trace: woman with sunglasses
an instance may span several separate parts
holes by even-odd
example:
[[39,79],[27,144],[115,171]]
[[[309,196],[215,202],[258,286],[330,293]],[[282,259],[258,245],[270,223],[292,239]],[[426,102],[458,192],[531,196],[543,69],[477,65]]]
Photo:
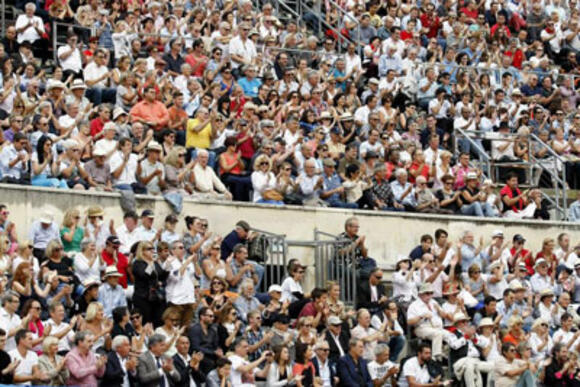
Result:
[[41,319],[41,312],[42,310],[40,302],[34,299],[29,299],[24,303],[20,314],[22,319],[28,319],[28,322],[25,327],[28,331],[32,333],[32,350],[36,352],[39,356],[42,352],[42,342],[44,337],[48,335],[45,331],[44,325]]
[[81,251],[81,242],[84,237],[84,229],[80,225],[80,212],[78,208],[69,208],[64,214],[62,225],[60,232],[61,239],[63,244],[64,251],[67,253],[77,253]]
[[220,349],[225,353],[232,349],[232,345],[237,337],[242,336],[242,321],[238,317],[237,310],[230,304],[226,304],[217,314],[217,324],[218,344]]
[[270,159],[267,155],[263,154],[256,158],[254,165],[254,173],[253,171],[251,177],[253,192],[253,203],[259,203],[280,205],[284,205],[282,194],[276,190],[277,184],[276,178],[271,169],[272,164]]
[[152,243],[148,241],[141,241],[137,248],[135,260],[133,264],[134,286],[133,305],[141,311],[144,323],[151,323],[156,326],[161,325],[161,314],[165,306],[165,298],[163,293],[162,282],[167,278],[168,274],[155,259],[154,254],[155,249]]
[[178,352],[175,346],[178,337],[182,335],[186,328],[186,326],[180,327],[181,317],[179,313],[175,310],[171,308],[167,308],[162,315],[163,325],[155,329],[154,333],[163,335],[165,338],[165,351],[164,355],[172,357]]
[[47,135],[42,135],[39,139],[36,147],[36,151],[32,154],[31,161],[32,169],[31,167],[32,176],[31,185],[36,186],[68,189],[68,187],[65,180],[59,179],[56,177],[58,173],[58,164],[56,152],[53,149],[53,142]]
[[[203,274],[200,280],[200,290],[210,289],[214,284],[213,277],[226,278],[226,265],[224,260],[222,260],[220,255],[221,247],[219,240],[214,240],[211,244],[209,250],[206,254],[207,258],[203,260],[201,266]],[[216,284],[221,283],[219,280],[215,280]]]
[[526,344],[530,346],[532,359],[537,362],[542,361],[550,357],[550,356],[554,343],[550,336],[549,321],[542,318],[538,318],[533,323],[530,337]]
[[149,338],[153,333],[153,328],[151,323],[143,324],[143,317],[138,309],[133,309],[130,314],[130,322],[133,329],[135,333],[131,340],[131,347],[133,351],[139,354],[147,350],[147,343]]
[[532,364],[518,358],[517,357],[517,353],[516,346],[511,343],[505,343],[502,345],[501,352],[502,356],[495,364],[493,379],[495,383],[495,387],[511,387],[515,386],[524,387],[532,387],[536,385],[531,371],[534,368]]
[[74,287],[76,279],[73,267],[73,261],[64,255],[63,247],[60,241],[56,239],[49,242],[45,250],[45,253],[47,260],[41,265],[51,271],[56,271],[58,276],[59,285],[59,289],[63,286],[67,284]]
[[214,276],[210,284],[210,288],[204,291],[204,295],[202,299],[202,305],[208,307],[214,311],[214,313],[219,313],[219,309],[220,310],[228,303],[229,297],[227,290],[227,285],[226,280],[218,276]]
[[220,154],[218,162],[219,162],[219,173],[222,181],[228,186],[229,186],[234,198],[238,200],[247,196],[251,188],[251,181],[250,177],[245,175],[245,164],[240,151],[238,149],[238,142],[235,136],[230,136],[225,139],[224,144],[226,151]]

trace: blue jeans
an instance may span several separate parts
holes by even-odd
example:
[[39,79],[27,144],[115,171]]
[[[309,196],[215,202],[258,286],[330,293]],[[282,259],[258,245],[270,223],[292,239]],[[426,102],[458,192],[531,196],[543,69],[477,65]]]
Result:
[[267,200],[262,198],[255,203],[267,204],[282,205],[284,205],[284,203],[283,201],[271,200]]
[[390,353],[389,360],[393,362],[396,362],[405,345],[405,337],[401,335],[399,336],[392,336],[390,340],[389,341],[388,345],[390,349]]
[[65,180],[61,180],[56,178],[49,178],[46,174],[42,174],[33,177],[31,181],[31,185],[34,186],[44,187],[59,188],[68,189],[68,186]]
[[116,98],[116,89],[112,88],[93,87],[88,89],[86,93],[87,98],[95,105],[99,105],[104,102],[113,103],[114,105]]
[[468,205],[466,204],[461,207],[460,210],[463,215],[467,215],[483,217],[495,217],[494,211],[490,204],[486,202],[484,203],[476,201]]
[[[207,151],[209,155],[208,164],[211,168],[215,170],[216,168],[216,156],[215,152],[208,150]],[[197,149],[195,148],[188,148],[188,151],[190,156],[190,160],[194,160],[197,159]]]
[[333,200],[329,200],[325,201],[329,204],[330,207],[337,208],[354,209],[358,209],[358,204],[356,203],[349,203],[342,201],[338,199],[331,199]]
[[256,262],[255,261],[247,260],[246,263],[252,265],[254,269],[254,272],[257,274],[258,278],[258,282],[254,288],[259,289],[263,279],[265,271],[264,267]]
[[[462,152],[472,153],[471,152],[471,142],[467,139],[462,137],[459,141],[460,148]],[[484,149],[483,146],[482,141],[479,139],[472,139],[472,142],[476,143],[479,147],[479,149]],[[478,156],[480,159],[484,159],[482,154],[478,149],[474,149],[474,151]]]

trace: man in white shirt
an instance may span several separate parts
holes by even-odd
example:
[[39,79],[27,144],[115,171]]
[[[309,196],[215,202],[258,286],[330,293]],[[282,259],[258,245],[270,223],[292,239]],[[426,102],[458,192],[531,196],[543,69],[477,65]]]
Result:
[[322,387],[332,387],[338,383],[338,377],[335,376],[336,374],[335,364],[331,365],[329,361],[329,354],[330,348],[328,342],[323,340],[317,342],[314,347],[315,356],[311,359],[314,366],[316,375],[318,375],[322,381]]
[[21,44],[26,41],[32,43],[37,57],[47,58],[48,46],[48,41],[42,37],[45,32],[44,23],[41,17],[35,16],[36,6],[34,2],[30,2],[25,5],[25,13],[18,16],[15,25],[17,36],[17,42]]
[[409,326],[414,326],[415,333],[419,338],[431,340],[432,344],[433,357],[439,362],[443,357],[442,348],[443,339],[446,335],[447,331],[443,329],[443,322],[442,318],[443,312],[439,305],[432,297],[434,292],[431,283],[426,282],[421,285],[419,292],[419,298],[410,304],[407,313],[407,322]]
[[65,79],[72,74],[72,75],[79,76],[82,70],[82,55],[80,48],[82,43],[78,43],[78,37],[74,34],[69,36],[67,40],[67,44],[62,46],[58,48],[57,53],[63,72],[63,79]]
[[195,177],[195,190],[198,195],[207,198],[232,200],[232,195],[218,177],[213,169],[208,166],[209,154],[206,149],[197,149],[197,162],[193,170]]
[[510,130],[509,126],[506,122],[502,122],[499,127],[499,132],[496,139],[492,140],[492,146],[491,153],[492,159],[501,161],[505,161],[516,160],[514,152],[514,143],[513,138],[510,134]]
[[107,65],[109,58],[109,53],[103,48],[97,50],[94,56],[94,60],[87,64],[83,73],[85,82],[88,88],[86,95],[87,97],[95,106],[99,106],[103,102],[114,102],[116,94],[116,90],[112,88],[109,88],[109,80],[112,74]]
[[74,332],[73,328],[77,320],[77,316],[73,316],[68,324],[63,321],[65,316],[65,309],[63,304],[58,300],[53,300],[49,306],[49,310],[50,318],[43,322],[44,327],[51,326],[50,334],[55,337],[59,338],[58,345],[58,352],[64,351],[67,352],[71,349],[70,345],[74,340]]
[[196,274],[201,276],[202,272],[198,262],[198,257],[195,253],[185,258],[186,251],[182,240],[177,240],[170,245],[171,256],[165,263],[165,268],[169,273],[166,288],[168,306],[179,313],[181,321],[181,326],[189,326],[193,316],[195,300],[195,290]]
[[454,332],[448,332],[448,340],[450,348],[450,359],[455,376],[461,381],[465,382],[466,387],[483,387],[483,382],[481,372],[490,373],[493,369],[494,363],[481,361],[479,351],[476,347],[476,331],[475,327],[469,325],[469,318],[462,313],[456,313],[453,318],[456,329]]
[[62,128],[60,135],[66,135],[70,138],[78,136],[78,125],[83,119],[83,115],[79,113],[79,104],[76,100],[72,100],[66,103],[66,115],[61,115],[58,120],[59,124]]
[[405,362],[399,377],[398,384],[399,387],[406,387],[420,385],[429,385],[432,380],[427,364],[431,359],[431,349],[427,343],[420,343],[418,349],[417,356],[411,358]]
[[530,279],[530,281],[532,288],[532,292],[538,294],[542,290],[548,288],[552,288],[554,284],[555,268],[554,269],[551,277],[548,273],[548,269],[549,269],[547,261],[543,258],[540,258],[536,260],[534,267],[535,273]]
[[229,359],[232,363],[230,376],[230,381],[233,387],[250,387],[255,385],[254,380],[256,375],[262,378],[268,377],[267,376],[271,362],[267,362],[265,367],[262,369],[257,368],[267,359],[272,357],[272,351],[264,351],[261,356],[256,360],[250,363],[247,359],[249,345],[246,339],[242,337],[236,340],[234,344],[234,354],[229,357]]
[[386,323],[382,324],[379,330],[376,329],[371,326],[371,316],[368,310],[364,308],[360,308],[357,313],[357,325],[351,331],[351,337],[362,340],[364,344],[364,349],[363,358],[368,361],[374,360],[375,353],[374,351],[376,346],[379,341],[384,341],[386,338],[385,329],[386,331]]
[[21,319],[16,312],[18,309],[20,303],[18,293],[11,291],[5,293],[2,299],[2,308],[0,308],[0,326],[7,334],[7,340],[4,349],[7,353],[8,352],[16,348],[16,343],[14,337],[17,332],[25,327],[26,325]]
[[13,382],[17,384],[27,385],[39,383],[30,383],[33,382],[41,382],[40,384],[46,383],[50,381],[50,377],[48,375],[41,371],[38,365],[38,356],[32,349],[33,338],[31,333],[24,329],[20,329],[16,334],[15,339],[17,344],[16,348],[8,352],[8,354],[13,362],[19,361],[19,363],[14,372],[14,377]]
[[148,241],[154,243],[159,239],[161,233],[156,230],[153,226],[154,220],[155,215],[153,211],[149,209],[145,209],[141,215],[141,225],[137,227],[135,231],[136,235],[136,241]]
[[252,64],[254,59],[257,55],[256,48],[252,40],[249,39],[248,35],[251,28],[249,24],[244,22],[240,24],[238,31],[238,36],[234,37],[229,43],[229,51],[231,59],[232,69],[236,70],[242,65],[247,65]]
[[119,142],[119,150],[112,155],[109,162],[114,188],[121,190],[132,190],[136,182],[136,174],[138,162],[138,156],[132,152],[132,144],[130,139],[126,138],[122,138]]
[[399,371],[399,365],[389,360],[390,354],[389,346],[380,342],[375,349],[375,360],[369,363],[367,367],[370,376],[375,386],[380,386],[389,387],[396,384],[394,379]]
[[126,255],[129,255],[130,249],[133,245],[135,243],[139,241],[138,224],[138,215],[134,212],[126,212],[123,217],[123,225],[119,227],[115,230],[118,238],[121,243],[119,249],[119,251]]

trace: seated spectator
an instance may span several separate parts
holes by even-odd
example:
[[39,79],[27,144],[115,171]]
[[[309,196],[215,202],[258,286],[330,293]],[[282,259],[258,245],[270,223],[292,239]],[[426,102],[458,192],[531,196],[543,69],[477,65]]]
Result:
[[30,156],[28,149],[28,141],[26,135],[22,133],[15,133],[12,143],[7,146],[3,147],[0,153],[0,175],[2,183],[17,184],[29,184],[25,176],[29,170],[28,163]]
[[259,203],[283,205],[282,196],[276,189],[276,178],[273,172],[271,171],[272,167],[270,158],[266,155],[259,155],[254,162],[254,171],[251,176],[253,192],[253,202]]
[[197,152],[197,162],[193,169],[194,179],[194,186],[195,192],[199,193],[203,198],[224,199],[231,200],[232,196],[223,183],[220,181],[215,172],[208,164],[209,154],[205,149],[199,149]]
[[156,142],[152,142],[148,144],[146,153],[147,157],[139,163],[137,165],[136,173],[141,184],[147,187],[147,193],[157,195],[161,194],[166,187],[165,176],[165,169],[163,165],[160,161],[160,157],[162,150],[161,146]]
[[403,205],[406,211],[414,211],[416,206],[415,196],[413,190],[413,185],[407,181],[408,174],[404,169],[400,168],[395,171],[395,175],[396,179],[390,183],[395,199],[399,204]]
[[104,375],[107,358],[104,356],[96,357],[95,353],[91,351],[94,340],[94,335],[86,331],[76,332],[74,339],[74,343],[75,347],[69,352],[65,358],[66,367],[70,373],[70,377],[67,383],[71,383],[93,385],[97,384],[97,377],[101,377]]
[[510,342],[502,344],[501,350],[501,358],[496,361],[495,364],[494,375],[495,385],[499,387],[505,387],[512,386],[515,384],[522,386],[529,387],[535,386],[535,382],[532,374],[535,370],[532,364],[516,357],[516,348],[514,344]]
[[518,187],[518,177],[514,174],[508,174],[505,185],[500,192],[501,197],[506,210],[504,213],[504,217],[513,218],[535,218],[540,217],[546,219],[542,210],[541,197],[541,193],[537,190],[531,190],[529,189],[522,192]]
[[226,186],[229,186],[234,200],[239,200],[244,201],[248,199],[251,183],[251,179],[244,175],[246,167],[242,159],[241,154],[237,149],[237,141],[235,137],[232,136],[225,138],[224,145],[226,149],[225,152],[221,153],[218,160],[220,177]]
[[338,376],[342,385],[351,386],[360,386],[371,387],[373,383],[367,367],[367,362],[363,357],[364,349],[363,340],[352,338],[349,342],[348,354],[347,353],[339,359],[337,367],[338,371]]
[[36,186],[58,188],[62,188],[67,189],[68,187],[65,180],[62,180],[57,177],[58,173],[58,166],[57,155],[53,148],[53,141],[48,137],[43,135],[38,140],[36,151],[32,154],[31,161],[31,169],[32,175],[31,185]]
[[430,345],[426,343],[420,343],[417,352],[417,356],[412,357],[406,361],[402,367],[398,381],[398,385],[402,387],[430,384],[435,380],[441,380],[441,375],[437,375],[433,376],[429,370],[428,365],[432,362]]

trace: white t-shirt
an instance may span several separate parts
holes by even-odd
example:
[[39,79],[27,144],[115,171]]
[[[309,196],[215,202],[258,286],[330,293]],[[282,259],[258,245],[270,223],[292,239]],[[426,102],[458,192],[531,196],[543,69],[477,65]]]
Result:
[[29,24],[29,22],[32,22],[32,26],[29,27],[17,35],[17,42],[20,44],[26,41],[33,43],[41,37],[34,26],[38,27],[41,33],[45,33],[44,24],[41,18],[37,16],[33,16],[29,18],[26,14],[22,14],[16,19],[15,27],[17,30]]
[[[88,81],[93,81],[100,78],[109,71],[107,66],[101,66],[92,61],[85,67],[84,72],[84,78],[85,82]],[[100,87],[102,88],[107,87],[106,83],[108,78],[106,78],[92,85],[92,87]]]
[[398,383],[399,387],[405,387],[409,386],[408,382],[407,377],[410,376],[414,377],[415,383],[422,384],[428,384],[431,378],[426,364],[422,365],[424,366],[419,365],[418,358],[415,356],[407,361],[404,365]]
[[[25,357],[22,357],[16,348],[12,350],[8,352],[8,353],[12,361],[19,360],[20,362],[18,366],[15,371],[15,374],[27,376],[32,376],[32,368],[38,364],[38,357],[36,353],[32,351],[28,350]],[[14,383],[20,385],[29,385],[29,382],[24,382],[22,383]]]
[[[117,179],[113,179],[114,185],[127,184],[131,184],[136,182],[136,174],[138,158],[136,154],[131,154],[128,161],[125,165],[123,170]],[[109,162],[110,166],[111,173],[117,170],[123,163],[124,155],[120,150],[112,155]]]
[[[379,364],[375,361],[371,361],[367,366],[368,371],[372,381],[382,378],[392,367],[394,367],[398,365],[390,361],[387,361],[383,364]],[[383,387],[390,387],[391,385],[390,380],[387,380],[383,385]]]
[[[65,59],[59,59],[63,71],[70,70],[75,71],[73,72],[78,72],[82,70],[82,62],[80,50],[77,48],[75,48],[72,54]],[[58,48],[57,54],[59,58],[63,53],[68,53],[71,49],[69,45],[65,45]]]
[[298,299],[291,293],[298,292],[303,293],[303,290],[301,284],[297,282],[291,277],[287,277],[283,282],[281,286],[282,288],[281,302],[284,302],[289,299],[291,303]]
[[232,384],[232,387],[250,387],[255,385],[252,383],[243,383],[242,378],[242,373],[236,370],[238,367],[243,366],[249,364],[248,361],[239,356],[234,354],[228,358],[232,363],[230,376],[230,380]]
[[[253,42],[248,37],[243,43],[239,36],[236,36],[230,41],[229,46],[229,51],[230,55],[237,55],[251,61],[257,56],[256,48]],[[237,62],[231,59],[232,68],[235,69],[241,65]]]

